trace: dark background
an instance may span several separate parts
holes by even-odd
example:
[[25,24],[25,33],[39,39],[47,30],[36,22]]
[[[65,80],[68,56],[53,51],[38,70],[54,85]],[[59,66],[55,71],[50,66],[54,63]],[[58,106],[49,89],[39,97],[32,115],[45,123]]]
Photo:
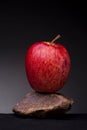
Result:
[[72,1],[66,1],[66,3],[63,1],[55,1],[49,2],[41,1],[40,3],[38,0],[36,4],[35,1],[33,1],[28,3],[24,1],[24,2],[17,3],[19,2],[0,3],[0,113],[11,113],[13,107],[17,102],[23,98],[25,94],[32,90],[30,87],[26,77],[25,70],[25,55],[27,50],[30,45],[37,41],[49,41],[53,39],[57,34],[59,34],[63,37],[58,41],[62,44],[67,48],[70,54],[71,58],[71,70],[70,75],[68,81],[64,87],[64,88],[60,90],[60,93],[64,94],[65,96],[73,98],[75,102],[70,112],[71,113],[86,113],[87,111],[87,105],[86,101],[87,97],[87,67],[87,54],[86,56],[87,50],[86,46],[87,42],[87,34],[86,7],[84,1],[80,2],[80,1],[76,3],[76,1],[70,2]]

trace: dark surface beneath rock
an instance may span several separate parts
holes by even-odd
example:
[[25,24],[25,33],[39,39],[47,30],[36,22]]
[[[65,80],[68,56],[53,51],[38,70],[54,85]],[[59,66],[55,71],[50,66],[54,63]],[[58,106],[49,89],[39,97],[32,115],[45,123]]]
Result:
[[49,94],[44,94],[35,92],[31,92],[26,95],[25,96],[22,100],[13,107],[13,112],[18,115],[23,116],[27,117],[25,116],[41,117],[48,117],[57,116],[61,115],[65,113],[71,109],[73,103],[73,99],[69,98],[66,97],[62,95],[57,93]]

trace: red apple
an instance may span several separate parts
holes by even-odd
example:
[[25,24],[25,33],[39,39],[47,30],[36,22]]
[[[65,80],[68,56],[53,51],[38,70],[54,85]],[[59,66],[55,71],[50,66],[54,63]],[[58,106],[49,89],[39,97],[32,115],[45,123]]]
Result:
[[33,89],[39,92],[44,92],[48,93],[55,92],[59,90],[63,87],[66,82],[67,81],[70,70],[70,58],[69,54],[67,50],[63,45],[59,44],[55,44],[54,41],[58,39],[60,36],[59,34],[57,37],[50,42],[44,42],[46,41],[38,42],[37,42],[30,46],[28,49],[25,60],[25,65],[27,77],[30,84]]

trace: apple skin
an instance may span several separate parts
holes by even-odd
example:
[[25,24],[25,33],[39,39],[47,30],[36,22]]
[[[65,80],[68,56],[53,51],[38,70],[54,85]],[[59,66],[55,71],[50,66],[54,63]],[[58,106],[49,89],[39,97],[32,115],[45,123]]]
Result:
[[26,52],[25,62],[25,66],[27,78],[31,87],[38,92],[48,93],[52,93],[58,91],[63,87],[66,82],[67,81],[70,70],[70,58],[69,54],[67,50],[63,45],[59,44],[52,43],[48,42],[37,42],[33,44],[28,48],[27,54]]

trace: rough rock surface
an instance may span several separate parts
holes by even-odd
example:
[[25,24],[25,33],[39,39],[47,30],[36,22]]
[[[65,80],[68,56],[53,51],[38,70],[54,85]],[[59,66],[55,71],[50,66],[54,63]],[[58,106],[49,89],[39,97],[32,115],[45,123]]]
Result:
[[33,92],[28,93],[19,103],[17,103],[13,108],[13,112],[19,115],[26,116],[41,117],[53,116],[57,116],[63,114],[69,110],[72,106],[73,102],[73,99],[69,98],[66,97],[61,94],[55,93],[48,94]]

